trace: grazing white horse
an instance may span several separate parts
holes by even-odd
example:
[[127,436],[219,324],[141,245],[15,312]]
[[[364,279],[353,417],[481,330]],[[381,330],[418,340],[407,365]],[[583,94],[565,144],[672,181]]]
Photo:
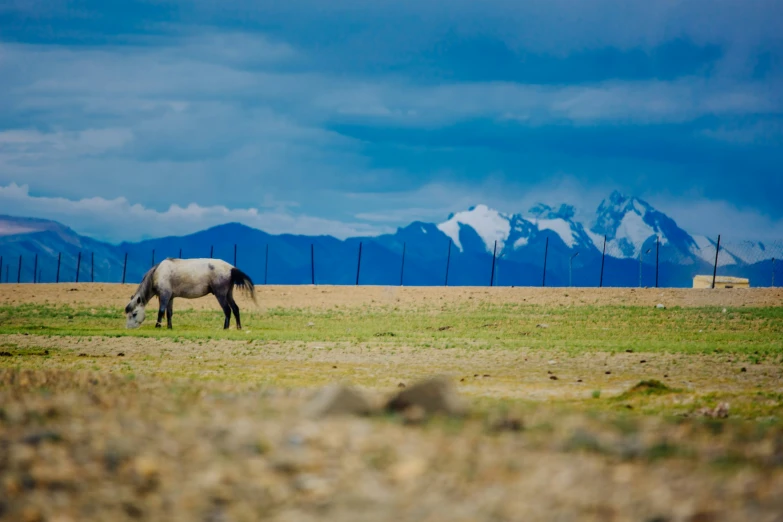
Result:
[[160,304],[155,328],[160,328],[164,312],[166,313],[168,330],[172,328],[173,303],[174,298],[179,297],[190,299],[202,297],[211,293],[216,297],[225,315],[224,329],[228,329],[232,310],[236,320],[236,328],[241,330],[240,311],[233,297],[233,289],[235,285],[248,290],[253,300],[257,304],[253,282],[245,273],[228,263],[218,259],[181,259],[167,258],[150,269],[144,276],[136,291],[125,308],[127,319],[126,328],[138,328],[145,319],[145,306],[154,296],[158,296]]

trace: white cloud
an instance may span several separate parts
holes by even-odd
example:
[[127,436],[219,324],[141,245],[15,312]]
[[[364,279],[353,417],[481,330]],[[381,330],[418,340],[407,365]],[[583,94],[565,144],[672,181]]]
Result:
[[58,197],[46,197],[31,195],[27,185],[0,186],[0,205],[6,215],[31,216],[56,220],[72,228],[79,233],[107,241],[135,241],[153,237],[190,234],[209,227],[231,222],[237,222],[275,234],[286,233],[313,235],[325,234],[341,238],[359,235],[371,236],[391,232],[389,228],[358,223],[348,223],[304,215],[295,215],[286,210],[287,202],[267,201],[255,208],[232,209],[222,206],[203,207],[193,203],[184,207],[173,205],[165,211],[158,211],[130,202],[123,197],[110,200],[97,197],[75,200]]
[[705,199],[699,197],[661,195],[648,200],[654,207],[672,217],[678,225],[692,235],[704,235],[716,240],[718,235],[722,235],[722,241],[730,241],[734,242],[754,240],[783,242],[783,220],[770,217],[753,208],[743,208],[726,201]]

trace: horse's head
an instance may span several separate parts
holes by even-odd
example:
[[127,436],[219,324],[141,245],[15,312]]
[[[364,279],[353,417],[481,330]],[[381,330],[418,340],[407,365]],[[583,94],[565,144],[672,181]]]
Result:
[[127,318],[126,327],[130,329],[137,328],[142,324],[145,319],[145,307],[142,303],[141,297],[135,294],[125,308],[125,313]]

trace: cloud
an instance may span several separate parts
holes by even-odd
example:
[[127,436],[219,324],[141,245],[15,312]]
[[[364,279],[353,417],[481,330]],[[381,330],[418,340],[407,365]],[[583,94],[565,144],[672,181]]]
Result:
[[338,221],[291,213],[288,209],[291,203],[268,200],[255,207],[240,209],[232,209],[222,206],[204,207],[194,203],[183,207],[174,204],[162,213],[122,198],[110,200],[97,197],[74,200],[58,197],[46,197],[31,195],[27,185],[12,184],[0,188],[0,203],[5,214],[21,216],[35,216],[59,221],[80,233],[98,239],[115,242],[140,240],[165,235],[186,235],[209,227],[231,222],[238,222],[273,234],[290,233],[295,234],[318,235],[324,234],[342,238],[360,235],[371,236],[392,231],[388,227]]
[[361,199],[365,206],[374,210],[357,214],[355,218],[375,222],[392,223],[402,227],[417,219],[438,223],[445,221],[448,215],[480,204],[484,204],[505,214],[522,214],[529,217],[529,210],[540,202],[557,208],[563,203],[575,206],[574,220],[583,223],[587,229],[592,226],[599,204],[615,189],[640,197],[669,216],[688,233],[716,238],[721,233],[723,240],[731,242],[750,241],[783,241],[783,219],[773,217],[752,207],[741,207],[723,199],[708,199],[694,190],[680,196],[652,188],[644,193],[628,191],[626,186],[607,184],[586,183],[571,174],[559,173],[546,180],[531,186],[509,183],[505,180],[489,177],[479,184],[465,183],[431,183],[410,192],[353,195],[357,199]]
[[[365,5],[354,0],[274,2],[263,0],[196,1],[187,7],[166,1],[118,7],[111,3],[85,0],[76,12],[61,2],[54,7],[22,2],[4,6],[0,19],[6,29],[0,48],[0,185],[24,184],[34,196],[74,201],[136,201],[155,216],[173,209],[254,209],[260,201],[295,201],[310,216],[321,216],[335,223],[366,221],[382,227],[415,219],[440,220],[473,204],[488,203],[513,211],[525,210],[541,199],[553,203],[591,199],[589,211],[614,184],[641,196],[659,183],[681,192],[708,182],[714,188],[703,199],[722,197],[779,215],[774,197],[780,164],[778,123],[758,124],[757,120],[776,122],[783,111],[782,44],[775,24],[781,3],[763,0],[750,5],[702,0],[632,3],[611,1],[545,0],[521,3],[495,0],[479,5],[466,0],[380,1]],[[549,70],[553,74],[504,76],[506,65]],[[463,45],[447,64],[437,51],[455,40]],[[562,172],[580,184],[552,189]],[[746,182],[738,190],[725,190],[739,172]],[[560,73],[585,60],[582,72],[574,76]],[[461,60],[480,72],[457,70]],[[493,62],[487,48],[508,60]],[[656,61],[683,61],[656,69]],[[194,210],[190,218],[210,221]]]
[[718,235],[722,236],[721,242],[729,245],[747,241],[775,241],[779,243],[783,241],[783,219],[774,218],[751,207],[741,207],[724,200],[710,200],[702,198],[681,196],[677,197],[663,195],[649,202],[674,219],[680,227],[693,235],[704,235],[716,240]]
[[315,99],[315,104],[333,114],[332,119],[347,121],[363,120],[378,125],[440,126],[474,118],[492,118],[515,121],[537,126],[565,122],[576,124],[688,122],[706,116],[726,116],[759,113],[782,113],[783,97],[769,84],[760,82],[728,85],[723,82],[692,78],[685,78],[671,82],[649,81],[613,81],[590,85],[568,86],[543,86],[496,82],[451,84],[434,86],[360,84],[328,90]]

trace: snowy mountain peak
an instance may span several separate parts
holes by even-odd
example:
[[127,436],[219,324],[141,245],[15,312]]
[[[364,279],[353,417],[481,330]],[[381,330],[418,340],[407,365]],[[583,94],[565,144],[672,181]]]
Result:
[[694,239],[670,218],[640,198],[626,196],[617,191],[613,191],[608,198],[602,201],[598,208],[595,224],[592,228],[593,233],[607,237],[607,251],[618,257],[637,257],[644,245],[653,238],[657,237],[662,245],[672,244],[682,252],[689,252],[698,248]]
[[595,225],[593,231],[600,234],[604,234],[613,238],[613,234],[624,217],[629,213],[633,213],[642,218],[655,209],[645,201],[635,197],[629,197],[615,190],[610,194],[609,198],[603,200],[597,210],[597,220]]
[[571,205],[565,204],[561,204],[559,208],[555,210],[552,206],[540,203],[530,209],[529,213],[538,219],[562,219],[567,221],[572,220],[575,215],[575,208]]
[[460,231],[463,226],[467,226],[473,229],[483,242],[487,251],[492,253],[496,241],[501,252],[511,232],[511,217],[494,210],[483,204],[479,204],[465,211],[452,214],[448,220],[437,225],[438,229],[450,238],[458,249],[462,252],[463,248],[460,238]]
[[665,238],[665,232],[661,230],[659,221],[656,217],[657,211],[645,201],[635,197],[629,197],[615,190],[598,206],[596,222],[592,229],[595,234],[607,236],[607,249],[618,253],[625,257],[633,257],[637,256],[648,239],[657,235]]

